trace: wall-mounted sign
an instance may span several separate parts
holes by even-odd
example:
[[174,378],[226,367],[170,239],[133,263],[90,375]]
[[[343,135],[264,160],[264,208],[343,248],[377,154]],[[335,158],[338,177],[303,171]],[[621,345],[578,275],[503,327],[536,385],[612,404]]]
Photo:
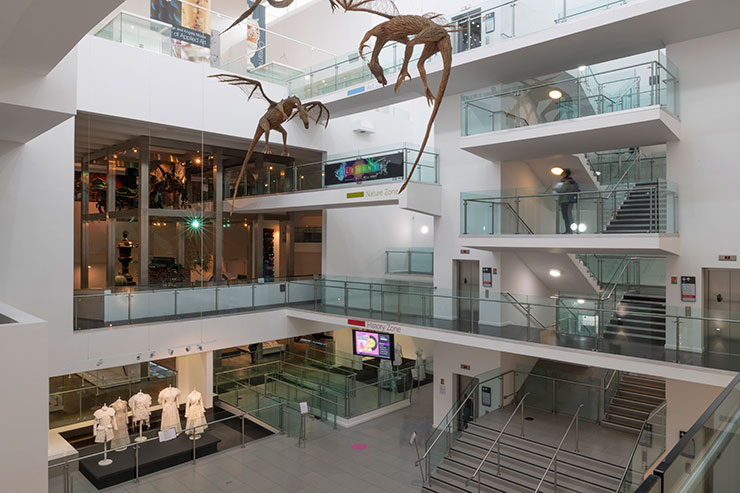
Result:
[[491,387],[486,386],[482,386],[481,388],[482,398],[482,405],[485,407],[491,407]]
[[467,255],[471,254],[470,253],[470,250],[468,249],[460,249],[460,254]]
[[482,283],[483,287],[492,287],[492,281],[493,269],[490,267],[483,267],[482,270]]
[[171,33],[171,39],[174,40],[207,48],[210,48],[210,34],[203,33],[183,26],[173,25]]
[[445,395],[446,393],[446,388],[444,379],[440,379],[439,392],[441,395]]
[[403,178],[404,174],[404,157],[402,152],[397,153],[366,158],[362,158],[350,161],[325,165],[325,185],[329,186],[350,183],[354,183],[393,178]]
[[470,365],[464,364],[460,364],[460,368],[464,370],[470,370]]
[[673,285],[677,285],[678,283],[678,276],[671,276],[671,284]]
[[696,302],[696,276],[681,276],[681,302]]
[[487,34],[495,31],[495,12],[491,12],[491,13],[486,14],[484,18],[485,27],[485,31]]
[[730,261],[734,262],[737,261],[737,256],[735,255],[719,255],[718,261]]

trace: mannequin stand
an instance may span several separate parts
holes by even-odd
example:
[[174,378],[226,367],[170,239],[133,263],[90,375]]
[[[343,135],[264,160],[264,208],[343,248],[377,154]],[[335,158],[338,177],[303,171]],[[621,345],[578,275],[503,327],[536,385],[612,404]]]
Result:
[[111,465],[113,462],[113,460],[108,458],[107,454],[108,454],[108,441],[104,442],[104,458],[98,462],[98,465],[102,467]]
[[202,438],[202,436],[201,434],[197,434],[193,435],[191,434],[189,438],[191,440],[198,440]]
[[147,440],[147,438],[143,436],[143,421],[140,421],[139,424],[139,436],[133,441],[138,442],[143,442]]

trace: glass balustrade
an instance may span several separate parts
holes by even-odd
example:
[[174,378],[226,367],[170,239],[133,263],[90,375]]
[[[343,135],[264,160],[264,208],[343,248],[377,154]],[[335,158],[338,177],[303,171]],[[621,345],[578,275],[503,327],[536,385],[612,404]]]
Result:
[[604,190],[587,191],[565,194],[559,194],[541,189],[533,193],[503,190],[495,191],[465,192],[461,194],[461,233],[465,235],[528,235],[578,234],[661,233],[678,234],[678,189],[676,184],[661,181],[647,184],[624,184]]
[[[291,166],[268,162],[263,168],[248,170],[237,185],[236,181],[240,171],[240,167],[227,168],[224,172],[224,193],[226,198],[233,197],[235,188],[239,197],[324,189],[345,185],[356,185],[366,181],[365,175],[373,176],[372,183],[383,183],[403,180],[408,176],[419,152],[419,146],[404,143],[377,148],[360,150],[329,156],[325,161]],[[438,151],[428,148],[423,153],[410,181],[428,183],[438,183]]]
[[[638,491],[643,492],[657,491],[677,493],[715,493],[735,491],[740,480],[740,472],[737,467],[740,438],[740,376],[736,376],[688,431],[684,434],[676,445],[653,471],[654,477],[648,478]],[[660,488],[655,488],[656,481]]]
[[417,248],[395,249],[390,248],[386,250],[386,272],[390,274],[410,274],[433,275],[433,248]]
[[643,481],[645,474],[652,465],[662,456],[666,449],[666,404],[665,402],[652,411],[642,426],[635,444],[634,450],[622,479],[617,493],[634,493]]
[[666,152],[660,152],[643,154],[634,149],[621,151],[601,153],[597,152],[584,154],[586,161],[599,182],[603,186],[613,185],[619,183],[627,183],[648,182],[666,179]]
[[[662,52],[658,52],[605,63],[589,68],[538,78],[548,82],[532,83],[518,82],[495,87],[462,96],[462,135],[465,136],[554,122],[657,105],[678,116],[678,71]],[[626,64],[618,69],[613,66],[622,63]]]
[[[628,3],[628,0],[509,0],[469,7],[463,12],[446,15],[456,30],[450,34],[454,54],[496,44],[509,39],[549,28],[556,24]],[[357,51],[335,57],[305,69],[303,74],[298,74],[287,80],[289,92],[302,98],[315,97],[334,92],[344,90],[375,79]],[[406,46],[396,43],[389,43],[379,52],[379,61],[390,84],[394,82],[391,75],[400,71]],[[419,51],[410,61],[411,66],[417,64]],[[372,54],[366,49],[364,53],[366,60]],[[351,95],[356,92],[351,89],[346,94]],[[364,87],[356,90],[362,93]]]

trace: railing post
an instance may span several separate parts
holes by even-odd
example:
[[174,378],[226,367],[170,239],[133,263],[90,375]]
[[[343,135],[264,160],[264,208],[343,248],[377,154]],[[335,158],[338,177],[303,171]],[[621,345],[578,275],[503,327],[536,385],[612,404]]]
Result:
[[[177,294],[178,292],[175,288],[174,295],[174,317],[176,320],[177,316]],[[129,304],[130,306],[130,303]]]
[[675,343],[676,347],[675,354],[675,361],[677,364],[680,360],[679,356],[680,348],[680,320],[678,316],[676,316],[675,319],[675,339],[676,337]]
[[521,435],[519,436],[524,437],[525,435],[524,429],[525,427],[524,403],[522,401],[521,408]]
[[194,438],[192,441],[193,448],[192,446],[192,463],[195,464],[196,462],[196,441]]
[[552,379],[552,414],[556,414],[556,388],[557,384],[556,380]]
[[69,465],[68,460],[66,457],[65,460],[63,470],[63,479],[64,483],[63,488],[64,493],[69,493]]
[[348,311],[348,286],[346,281],[344,281],[344,314],[347,315]]
[[580,414],[580,410],[579,410],[576,415],[576,444],[575,451],[579,453],[579,428]]
[[127,304],[128,320],[128,324],[131,325],[131,293],[130,290],[127,294]]
[[[241,448],[245,448],[245,414],[241,414]],[[256,408],[259,409],[259,408],[260,407]]]
[[516,228],[515,233],[518,234],[520,233],[520,199],[518,196],[515,200],[516,214]]
[[495,203],[491,201],[491,229],[489,233],[489,234],[493,235],[494,234],[495,226]]
[[468,233],[468,201],[464,199],[463,203],[464,215],[464,229],[463,234],[467,235]]
[[[74,321],[73,330],[78,330],[79,328],[78,322],[79,302],[79,298],[75,297],[74,300]],[[103,306],[105,303],[103,299],[103,301]]]
[[557,459],[558,455],[557,451],[555,455],[554,466],[554,491],[557,491],[557,476],[558,478],[557,465],[558,461]]

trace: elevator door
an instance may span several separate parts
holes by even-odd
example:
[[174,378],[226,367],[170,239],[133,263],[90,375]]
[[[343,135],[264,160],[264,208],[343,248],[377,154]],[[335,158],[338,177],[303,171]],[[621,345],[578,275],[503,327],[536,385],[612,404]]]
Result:
[[457,34],[454,39],[455,45],[455,52],[461,52],[481,46],[481,9],[475,10],[452,18],[452,22],[456,26]]
[[[707,269],[705,273],[704,304],[706,312],[706,317],[735,320],[739,320],[740,314],[740,270],[718,269]],[[708,350],[713,352],[737,354],[740,350],[740,324],[723,322],[707,321],[705,326],[706,342]]]
[[479,262],[467,260],[455,260],[456,272],[456,281],[457,309],[458,319],[462,325],[460,329],[468,329],[477,324],[479,312],[479,299],[480,295],[479,284]]

